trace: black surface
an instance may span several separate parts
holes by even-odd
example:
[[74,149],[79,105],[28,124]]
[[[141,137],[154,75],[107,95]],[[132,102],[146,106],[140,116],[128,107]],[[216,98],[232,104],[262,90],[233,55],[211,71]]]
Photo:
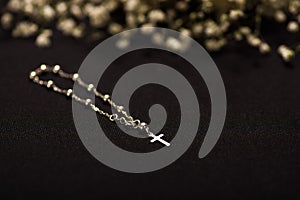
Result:
[[[55,33],[52,47],[48,49],[40,49],[34,46],[33,40],[14,40],[1,33],[0,52],[0,88],[1,94],[0,103],[0,191],[2,196],[21,199],[38,197],[45,198],[83,199],[132,198],[137,199],[159,198],[163,197],[181,199],[191,198],[198,199],[218,198],[227,199],[255,199],[260,198],[271,199],[294,199],[299,194],[300,178],[299,170],[300,136],[300,74],[299,57],[293,62],[293,66],[286,66],[274,52],[268,56],[260,56],[256,51],[242,44],[225,48],[222,52],[212,56],[218,66],[226,86],[228,102],[228,110],[226,122],[221,138],[211,153],[205,158],[200,160],[197,156],[202,140],[201,134],[185,154],[173,164],[159,171],[145,174],[129,174],[113,170],[94,159],[83,146],[76,132],[72,118],[71,101],[62,96],[49,91],[34,84],[28,80],[28,72],[42,63],[54,64],[59,63],[68,71],[76,72],[85,57],[96,44],[87,44],[67,38]],[[285,39],[290,40],[290,34],[276,33],[280,30],[273,30],[268,33],[267,40],[276,45]],[[99,119],[105,124],[109,121]]]

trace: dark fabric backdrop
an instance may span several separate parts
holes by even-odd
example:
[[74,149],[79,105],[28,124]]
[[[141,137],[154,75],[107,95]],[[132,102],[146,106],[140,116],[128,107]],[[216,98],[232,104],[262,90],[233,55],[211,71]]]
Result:
[[[49,91],[34,84],[28,78],[29,71],[44,63],[53,64],[60,63],[68,72],[76,72],[84,58],[97,43],[86,43],[67,38],[55,32],[52,47],[47,49],[40,49],[35,46],[32,39],[12,39],[2,31],[0,45],[0,89],[1,93],[0,104],[0,196],[21,199],[39,197],[45,199],[90,199],[125,198],[144,199],[157,198],[177,199],[200,198],[245,199],[272,198],[295,199],[294,195],[299,195],[300,177],[299,167],[300,139],[300,74],[299,57],[289,65],[284,64],[275,52],[267,56],[262,56],[255,50],[244,44],[231,45],[218,54],[211,54],[222,75],[227,90],[228,108],[226,123],[220,139],[211,153],[203,159],[198,159],[197,155],[203,138],[202,133],[185,154],[173,164],[159,171],[143,174],[130,174],[117,171],[107,167],[93,158],[82,144],[76,132],[72,118],[71,101],[62,96]],[[289,43],[300,39],[298,35],[294,36],[284,32],[284,27],[265,24],[266,40],[275,46],[285,41]],[[114,126],[104,119],[100,119],[101,123],[108,125],[107,131],[114,130]],[[137,142],[127,139],[127,145],[131,146]],[[209,103],[204,102],[203,107],[209,107]],[[139,59],[149,56],[140,54]]]

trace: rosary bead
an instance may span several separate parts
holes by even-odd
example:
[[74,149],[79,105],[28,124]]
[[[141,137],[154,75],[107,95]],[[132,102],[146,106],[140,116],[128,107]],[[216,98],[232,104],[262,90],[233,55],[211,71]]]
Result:
[[103,98],[103,99],[105,102],[111,97],[107,94],[105,94]]
[[54,82],[51,80],[50,79],[47,83],[47,87],[49,88],[53,86]]
[[59,69],[60,71],[60,66],[59,65],[55,65],[53,69],[53,73],[58,73]]
[[79,74],[75,73],[76,74],[73,74],[72,80],[75,81],[79,78]]
[[56,93],[57,92],[59,88],[56,86],[54,86],[53,89]]
[[143,122],[139,125],[142,127],[144,127],[148,125],[144,122]]
[[37,77],[36,75],[33,79],[34,82],[37,83],[38,83],[39,79],[38,75]]
[[44,71],[48,68],[47,67],[45,64],[42,64],[40,67],[41,70]]
[[93,84],[89,84],[87,90],[89,91],[93,91],[91,90],[95,87],[94,86]]
[[69,96],[72,94],[72,89],[68,89],[66,95]]
[[122,111],[124,108],[123,106],[118,106],[117,109],[118,112]]
[[30,79],[32,79],[37,75],[35,71],[32,71],[30,74]]
[[86,99],[85,101],[85,105],[89,105],[91,103],[91,99]]

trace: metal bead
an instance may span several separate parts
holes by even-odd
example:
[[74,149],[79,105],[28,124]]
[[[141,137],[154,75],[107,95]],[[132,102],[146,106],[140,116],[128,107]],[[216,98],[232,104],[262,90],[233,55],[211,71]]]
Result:
[[147,123],[143,122],[141,122],[139,126],[140,129],[147,128]]
[[37,76],[36,75],[33,79],[33,81],[37,83],[39,81],[39,77]]
[[33,71],[31,72],[29,77],[31,78],[29,79],[32,79],[37,75],[35,71]]
[[89,105],[91,103],[91,99],[86,99],[85,101],[85,105]]
[[143,122],[139,125],[143,127],[147,126],[147,123]]
[[59,65],[55,65],[53,69],[53,73],[58,73],[59,69],[60,71],[60,66]]
[[45,64],[42,64],[40,67],[41,70],[44,71],[48,68],[47,67]]
[[125,108],[122,106],[118,106],[117,109],[119,113],[121,111]]
[[111,97],[107,94],[105,94],[103,98],[103,99],[105,102]]
[[75,73],[76,74],[73,74],[72,80],[75,81],[79,78],[79,74]]
[[60,89],[56,86],[54,86],[53,89],[55,92],[59,90]]
[[66,95],[69,96],[72,94],[72,89],[68,89]]
[[48,81],[46,86],[49,88],[53,86],[54,82],[51,80]]
[[91,90],[95,87],[94,86],[93,84],[89,84],[87,90],[89,91],[93,91]]

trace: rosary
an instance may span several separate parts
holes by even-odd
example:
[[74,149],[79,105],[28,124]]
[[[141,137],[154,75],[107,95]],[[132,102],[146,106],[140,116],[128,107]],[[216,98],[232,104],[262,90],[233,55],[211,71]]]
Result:
[[[150,131],[147,123],[143,122],[142,123],[139,119],[135,119],[131,116],[125,111],[123,106],[118,105],[111,100],[110,95],[106,94],[105,95],[101,93],[97,90],[93,84],[87,84],[81,79],[77,73],[71,74],[64,72],[59,65],[55,65],[54,67],[43,64],[40,67],[30,73],[29,78],[35,83],[42,86],[46,86],[47,88],[51,89],[55,92],[65,95],[84,105],[90,107],[94,111],[99,114],[106,117],[113,122],[117,122],[123,125],[131,127],[137,129],[144,130],[147,135],[150,139],[150,143],[159,142],[166,146],[170,146],[170,144],[162,138],[164,134],[155,135],[154,133]],[[105,112],[98,107],[92,103],[91,99],[85,99],[80,97],[73,93],[73,89],[63,89],[54,84],[55,83],[51,80],[46,81],[39,78],[39,75],[46,72],[56,74],[62,78],[69,79],[83,87],[87,89],[87,91],[93,93],[97,97],[98,97],[105,102],[109,103],[111,107],[115,109],[119,114],[112,114]]]

